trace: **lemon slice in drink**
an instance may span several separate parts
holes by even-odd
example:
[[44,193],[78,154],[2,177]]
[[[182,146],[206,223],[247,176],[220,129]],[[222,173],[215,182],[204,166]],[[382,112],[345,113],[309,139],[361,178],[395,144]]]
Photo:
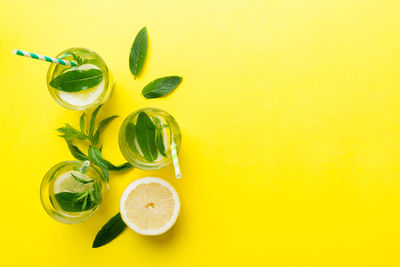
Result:
[[90,180],[90,179],[87,175],[83,174],[78,171],[69,171],[57,177],[55,182],[54,183],[54,193],[56,194],[62,192],[69,192],[76,193],[81,192],[87,190],[90,186],[90,184],[86,184],[79,182],[74,178],[72,177],[71,173],[77,177],[83,179]]
[[126,225],[136,232],[143,235],[159,235],[164,233],[172,227],[176,221],[180,210],[180,203],[178,195],[174,188],[167,182],[161,179],[152,177],[146,177],[132,182],[125,190],[120,201],[120,210],[121,216]]

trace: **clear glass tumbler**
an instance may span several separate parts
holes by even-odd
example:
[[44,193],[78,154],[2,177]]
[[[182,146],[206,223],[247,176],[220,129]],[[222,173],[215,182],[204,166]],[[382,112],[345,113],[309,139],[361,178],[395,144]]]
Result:
[[47,213],[56,220],[63,223],[74,224],[82,222],[88,219],[96,212],[109,188],[106,179],[100,170],[96,166],[90,165],[88,161],[83,163],[76,161],[64,161],[52,167],[45,175],[42,181],[40,191],[42,204]]
[[[47,83],[48,89],[51,95],[57,103],[66,108],[73,110],[83,110],[88,109],[103,103],[106,101],[111,93],[114,83],[113,78],[103,59],[96,53],[90,50],[83,48],[71,48],[62,52],[58,55],[56,57],[61,59],[73,61],[78,63],[78,66],[69,66],[53,63],[49,67],[47,75]],[[78,80],[73,74],[79,72],[85,72],[85,75],[93,75],[89,78],[82,78],[82,74]],[[55,85],[56,78],[58,78],[58,86]],[[78,86],[78,84],[84,84],[85,87]],[[60,81],[63,74],[64,76],[62,83]],[[65,90],[60,84],[67,88],[69,90]]]
[[[154,108],[144,108],[133,112],[125,119],[120,129],[119,136],[119,144],[121,152],[128,162],[139,169],[150,170],[160,169],[172,163],[171,148],[172,143],[176,144],[177,153],[179,152],[181,144],[181,134],[180,129],[175,119],[168,113],[160,109]],[[144,117],[149,118],[140,122],[137,120]]]

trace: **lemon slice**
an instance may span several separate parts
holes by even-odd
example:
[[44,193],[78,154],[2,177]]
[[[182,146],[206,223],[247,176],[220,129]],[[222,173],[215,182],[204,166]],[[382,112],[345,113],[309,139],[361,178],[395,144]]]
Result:
[[178,195],[174,188],[167,182],[161,179],[152,177],[146,177],[132,182],[125,190],[120,201],[120,210],[121,216],[126,225],[136,232],[143,235],[159,235],[164,233],[172,227],[176,221],[180,210],[180,203]]
[[78,193],[87,190],[90,186],[90,184],[86,184],[79,182],[75,179],[72,177],[71,173],[77,177],[83,179],[90,180],[90,179],[87,175],[83,174],[78,171],[69,171],[57,177],[55,182],[54,183],[54,193],[56,194],[62,192],[67,192]]

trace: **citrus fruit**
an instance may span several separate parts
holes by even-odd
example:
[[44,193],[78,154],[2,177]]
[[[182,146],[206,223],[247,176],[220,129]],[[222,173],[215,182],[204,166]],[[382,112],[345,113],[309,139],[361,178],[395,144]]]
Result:
[[72,177],[71,173],[77,177],[82,179],[89,180],[91,179],[87,176],[88,175],[83,174],[78,171],[69,171],[57,177],[55,182],[54,183],[54,193],[56,194],[62,192],[67,192],[78,193],[87,190],[90,186],[89,184],[85,184],[77,181],[77,180]]
[[164,233],[172,227],[176,221],[180,210],[180,203],[178,195],[174,188],[167,182],[159,178],[149,177],[143,178],[133,182],[127,187],[122,195],[120,202],[120,210],[121,216],[126,225],[136,232],[143,235],[159,235]]

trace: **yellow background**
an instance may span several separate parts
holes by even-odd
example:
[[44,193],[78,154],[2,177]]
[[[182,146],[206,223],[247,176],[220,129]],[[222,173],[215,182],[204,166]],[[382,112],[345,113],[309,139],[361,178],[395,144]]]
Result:
[[[396,0],[354,1],[287,0],[281,1],[254,0],[194,1],[101,1],[97,0],[39,1],[1,0],[0,5],[0,105],[1,189],[0,265],[5,266],[389,266],[399,266],[400,232],[400,122],[400,2]],[[39,197],[39,188],[42,177],[50,167],[59,162],[72,159],[63,140],[54,131],[66,121],[77,126],[80,113],[62,108],[51,99],[44,82],[48,63],[11,55],[14,48],[55,56],[64,49],[77,46],[91,48],[105,59],[117,82],[112,96],[99,116],[121,115],[103,134],[104,156],[116,163],[124,162],[117,140],[119,127],[124,117],[138,108],[152,106],[167,110],[176,118],[182,128],[183,144],[180,156],[183,180],[175,180],[172,167],[156,171],[134,170],[111,176],[110,191],[103,206],[90,220],[79,225],[65,225],[52,220],[42,208]],[[160,237],[144,237],[128,230],[107,246],[91,250],[92,240],[103,224],[118,211],[119,198],[126,186],[135,179],[149,175],[162,177],[173,184],[180,194],[182,205],[180,217],[172,230]],[[129,72],[128,59],[130,48],[136,34],[143,26],[147,26],[150,38],[150,50],[143,73],[135,81]],[[181,75],[185,80],[174,93],[162,99],[146,100],[140,94],[143,87],[153,79],[169,75]]]

